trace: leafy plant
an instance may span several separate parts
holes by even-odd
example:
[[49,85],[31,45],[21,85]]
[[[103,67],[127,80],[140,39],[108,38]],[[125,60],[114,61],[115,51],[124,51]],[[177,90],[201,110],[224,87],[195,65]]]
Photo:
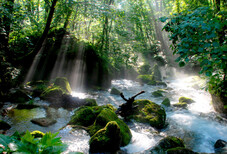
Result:
[[217,14],[214,13],[216,12],[208,7],[201,7],[193,11],[185,12],[175,15],[169,18],[165,17],[159,18],[163,22],[170,20],[164,25],[163,29],[170,33],[169,38],[172,42],[171,46],[173,53],[180,56],[175,61],[179,63],[180,68],[189,62],[195,62],[200,64],[201,69],[199,73],[205,75],[208,79],[208,90],[215,94],[227,96],[225,84],[226,84],[227,65],[226,44],[226,39],[222,40],[225,36],[224,32],[224,28],[226,24],[224,19],[226,18],[226,12],[220,12]]
[[53,134],[50,132],[45,133],[45,135],[41,138],[35,138],[29,131],[25,131],[27,132],[22,136],[18,134],[20,133],[16,133],[16,135],[11,136],[11,137],[0,134],[0,152],[8,152],[6,153],[15,152],[29,153],[40,154],[44,154],[49,153],[47,154],[54,153],[60,153],[66,150],[67,146],[68,145],[63,144],[59,137],[55,137],[58,135],[58,132]]

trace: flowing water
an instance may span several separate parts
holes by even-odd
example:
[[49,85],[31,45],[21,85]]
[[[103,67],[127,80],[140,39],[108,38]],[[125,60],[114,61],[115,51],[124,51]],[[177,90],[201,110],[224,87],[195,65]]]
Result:
[[[178,76],[178,79],[166,79],[167,88],[160,86],[141,85],[140,83],[133,81],[124,79],[112,81],[112,86],[123,92],[126,98],[130,97],[143,90],[146,92],[136,97],[136,99],[148,99],[160,105],[164,98],[168,97],[173,105],[178,102],[179,97],[183,96],[192,98],[195,102],[189,105],[187,109],[182,109],[171,107],[164,107],[167,114],[167,127],[161,130],[157,130],[148,125],[135,122],[127,123],[131,130],[133,136],[130,144],[120,149],[128,153],[148,153],[147,150],[153,147],[164,137],[170,135],[182,138],[185,142],[186,146],[196,152],[214,153],[214,144],[218,139],[227,140],[227,122],[218,118],[218,114],[214,112],[211,103],[211,98],[208,92],[201,89],[204,84],[201,79],[195,76]],[[85,130],[74,130],[68,126],[61,130],[58,136],[62,137],[62,141],[69,145],[68,149],[65,153],[77,151],[88,153],[89,149],[89,136]],[[45,132],[50,131],[54,132],[65,125],[70,119],[73,112],[71,112],[61,109],[52,111],[56,114],[57,123],[49,127],[45,128],[35,125],[30,122],[18,121],[20,122],[13,122],[13,120],[7,120],[16,126],[10,129],[12,133],[16,128],[27,129],[31,131],[37,129]],[[119,96],[110,94],[110,89],[107,91],[94,91],[86,93],[81,93],[73,92],[72,95],[83,98],[87,97],[96,99],[99,105],[111,104],[117,108],[121,104],[126,102]],[[45,110],[38,108],[39,115],[33,114],[29,117],[27,117],[26,121],[35,117],[45,117]],[[163,88],[165,97],[159,97],[157,98],[153,97],[151,93]]]

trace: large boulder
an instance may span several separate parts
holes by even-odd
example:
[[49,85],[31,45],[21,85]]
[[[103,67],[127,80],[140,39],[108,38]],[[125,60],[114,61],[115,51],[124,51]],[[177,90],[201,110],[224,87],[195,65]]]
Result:
[[218,139],[214,145],[215,153],[227,153],[227,142],[223,140],[219,139],[219,141]]
[[54,85],[57,86],[61,87],[66,93],[71,93],[71,88],[69,83],[66,77],[57,77],[54,82]]
[[167,107],[171,106],[169,98],[165,98],[162,102],[161,104]]
[[111,89],[110,94],[119,95],[120,95],[121,91],[120,91],[114,87],[112,88]]
[[46,117],[42,118],[36,118],[31,120],[31,122],[38,125],[43,127],[47,127],[56,123],[57,121],[54,119]]
[[78,125],[82,126],[87,127],[88,133],[89,133],[91,137],[96,134],[99,130],[105,128],[108,122],[115,121],[119,127],[120,129],[120,134],[121,138],[120,145],[123,146],[127,145],[130,141],[132,136],[130,130],[126,124],[120,119],[118,117],[115,113],[115,108],[110,105],[107,105],[103,106],[85,106],[81,107],[77,110],[76,110],[69,123],[71,125]]
[[157,104],[149,100],[145,99],[141,99],[139,100],[135,100],[133,103],[134,106],[137,106],[134,110],[132,117],[134,119],[139,122],[151,124],[150,125],[153,127],[160,129],[164,127],[165,126],[166,114],[164,108]]
[[122,136],[121,135],[120,128],[117,122],[115,121],[111,121],[106,124],[106,126],[102,129],[101,129],[98,131],[91,137],[89,142],[90,146],[90,151],[91,153],[108,152],[115,152],[120,149],[121,141]]
[[13,103],[25,103],[30,100],[31,100],[31,99],[28,94],[29,93],[25,93],[27,92],[21,89],[12,89],[9,95],[9,100]]

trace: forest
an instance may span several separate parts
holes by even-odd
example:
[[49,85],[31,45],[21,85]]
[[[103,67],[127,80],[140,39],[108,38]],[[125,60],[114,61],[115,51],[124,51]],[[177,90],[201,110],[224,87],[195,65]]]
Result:
[[[104,153],[109,152],[122,153],[211,153],[226,152],[227,142],[226,130],[227,122],[227,54],[226,38],[227,34],[227,0],[0,0],[0,120],[0,152],[7,153],[15,152],[36,153],[78,153]],[[80,143],[74,138],[84,138],[78,135],[73,138],[62,135],[62,131],[67,131],[66,126],[71,128],[70,133],[80,134],[82,130],[86,132],[89,139]],[[173,123],[178,121],[178,116],[183,117],[189,116],[192,121],[192,127],[182,130],[180,125]],[[149,130],[150,134],[145,137],[150,144],[137,145],[135,134],[143,134],[142,128]],[[199,129],[214,127],[216,122],[216,127],[206,134],[200,134]],[[77,149],[70,149],[70,141],[78,142]],[[211,135],[214,131],[216,135],[204,141],[201,136]],[[202,107],[194,105],[198,102],[204,103]],[[205,120],[203,125],[198,128],[201,119]],[[203,95],[204,99],[199,97],[195,93]],[[134,129],[137,124],[140,130]],[[178,135],[173,129],[179,130]],[[129,106],[130,99],[134,99]],[[87,96],[82,98],[81,93]],[[206,112],[201,110],[209,108]],[[178,123],[184,123],[184,119]],[[204,146],[199,147],[202,142]],[[180,83],[185,78],[184,83]],[[138,147],[142,147],[140,151]]]

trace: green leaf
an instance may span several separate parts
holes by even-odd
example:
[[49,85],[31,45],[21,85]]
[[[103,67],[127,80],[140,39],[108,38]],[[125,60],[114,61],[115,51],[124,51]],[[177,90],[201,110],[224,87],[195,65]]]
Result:
[[180,63],[179,61],[179,66],[181,67],[185,66],[185,62],[181,61]]
[[209,77],[213,74],[209,71],[204,74]]

